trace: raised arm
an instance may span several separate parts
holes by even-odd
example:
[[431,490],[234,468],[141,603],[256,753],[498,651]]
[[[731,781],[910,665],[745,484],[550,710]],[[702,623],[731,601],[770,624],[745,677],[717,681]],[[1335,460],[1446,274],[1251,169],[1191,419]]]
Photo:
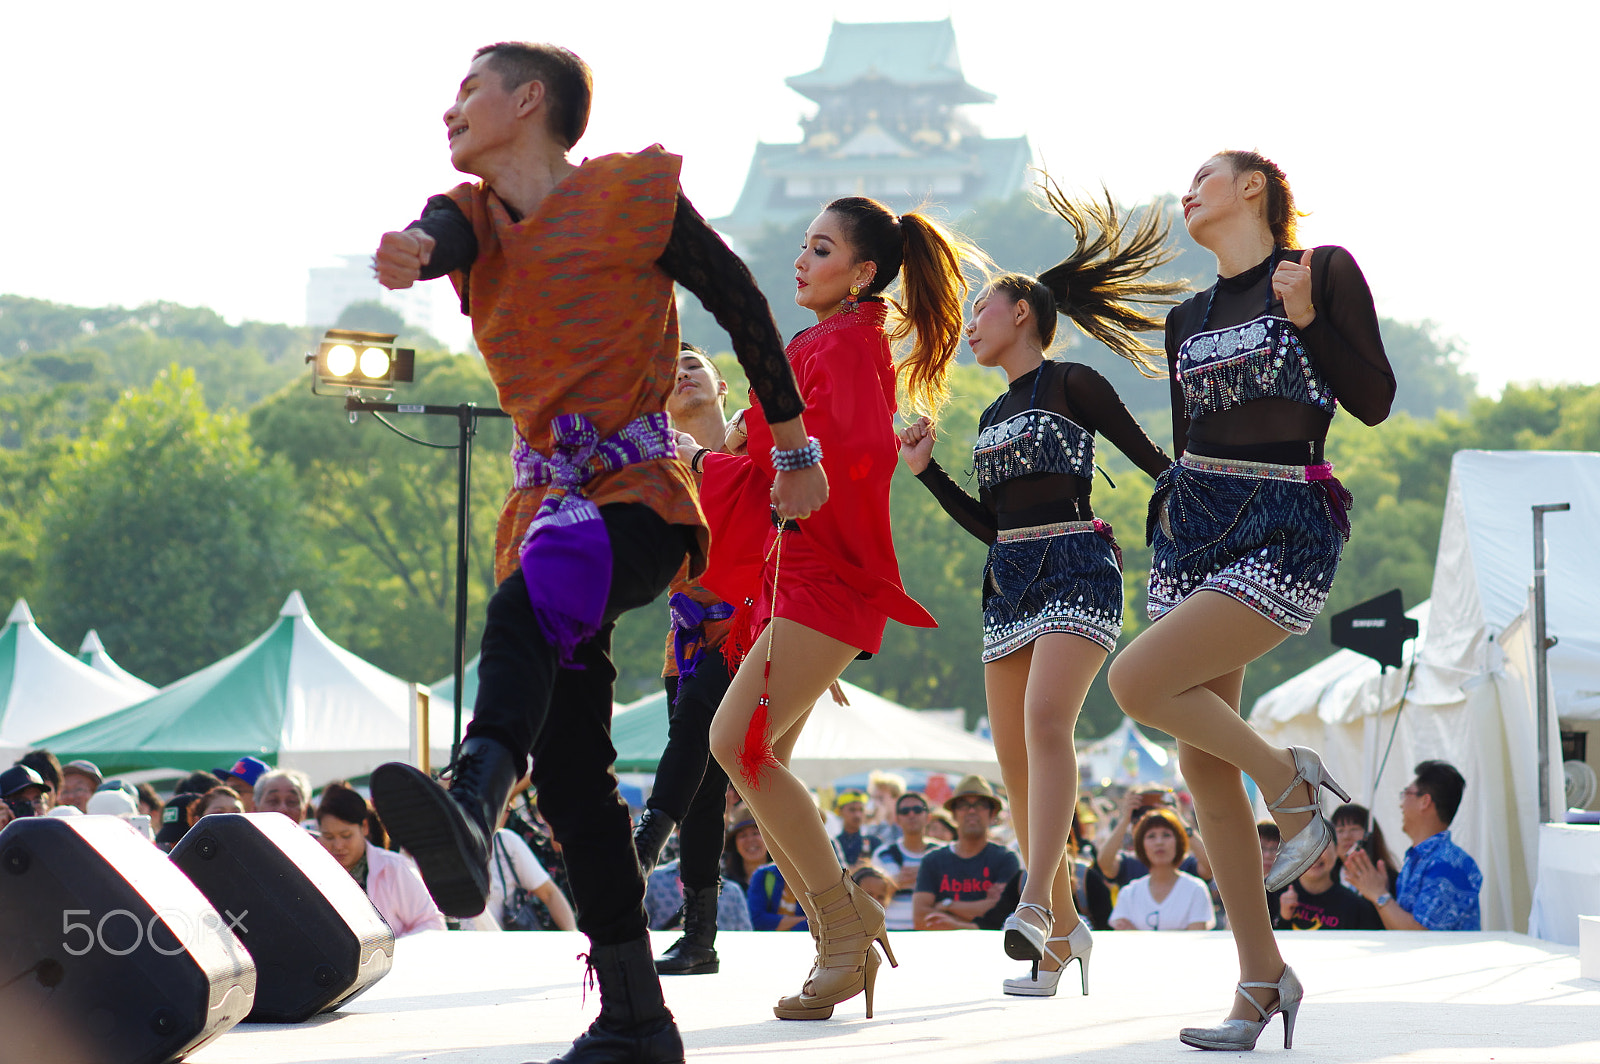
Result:
[[1064,378],[1070,401],[1076,409],[1092,412],[1095,429],[1152,478],[1159,476],[1171,463],[1171,458],[1149,439],[1148,435],[1128,410],[1112,385],[1100,373],[1086,365],[1072,364]]
[[946,513],[964,529],[984,543],[992,544],[997,537],[998,521],[995,512],[986,502],[974,498],[953,481],[932,456],[936,434],[929,418],[923,417],[899,431],[900,457],[910,471],[929,489]]
[[1314,249],[1311,265],[1316,314],[1308,326],[1298,331],[1309,355],[1328,381],[1340,403],[1363,422],[1374,426],[1387,418],[1396,392],[1396,381],[1384,349],[1371,292],[1353,256],[1343,247],[1329,246]]
[[[673,230],[658,262],[668,275],[691,291],[729,334],[736,354],[766,415],[776,448],[788,451],[807,447],[808,440],[801,414],[805,408],[768,305],[744,263],[724,243],[680,192],[677,198]],[[773,502],[782,517],[805,518],[824,504],[828,495],[827,478],[820,463],[796,470],[777,472],[773,484]]]

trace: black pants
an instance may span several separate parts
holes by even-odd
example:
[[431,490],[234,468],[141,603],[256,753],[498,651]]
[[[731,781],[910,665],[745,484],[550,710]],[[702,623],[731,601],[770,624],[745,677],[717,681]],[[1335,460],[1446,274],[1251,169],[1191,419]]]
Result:
[[706,649],[693,675],[684,683],[677,677],[664,677],[669,703],[668,743],[660,758],[649,804],[679,822],[679,876],[686,889],[697,890],[717,886],[720,881],[720,857],[724,843],[724,810],[728,777],[709,752],[709,729],[714,715],[731,682],[726,662],[716,649]]
[[664,591],[688,552],[690,530],[671,525],[643,504],[615,504],[600,508],[614,555],[612,581],[601,630],[573,653],[581,669],[560,669],[557,651],[540,634],[520,570],[502,582],[488,604],[478,675],[479,689],[467,737],[494,739],[520,758],[533,754],[532,778],[540,811],[561,845],[575,903],[578,926],[597,945],[615,945],[642,937],[648,928],[643,908],[644,888],[631,840],[631,821],[613,770],[616,755],[610,734],[615,669],[608,654],[615,621],[623,612],[649,604]]

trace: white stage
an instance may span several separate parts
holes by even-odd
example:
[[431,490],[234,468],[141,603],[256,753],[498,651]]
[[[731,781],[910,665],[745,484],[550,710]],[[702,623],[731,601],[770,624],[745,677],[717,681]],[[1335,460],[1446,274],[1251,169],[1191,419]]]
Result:
[[[839,1007],[829,1022],[784,1022],[771,1017],[772,1001],[797,989],[811,958],[811,941],[803,934],[743,932],[719,936],[720,974],[663,980],[692,1062],[740,1064],[772,1055],[774,1064],[981,1064],[1044,1061],[1144,1064],[1203,1059],[1175,1039],[1178,1027],[1220,1020],[1229,1004],[1235,953],[1227,933],[1107,932],[1096,937],[1089,998],[1078,996],[1076,965],[1054,1000],[1002,996],[1000,981],[1023,968],[1004,957],[997,932],[896,933],[892,939],[901,967],[880,971],[874,1020],[865,1020],[860,997]],[[1600,1059],[1600,981],[1580,979],[1577,950],[1510,933],[1304,932],[1281,935],[1282,947],[1307,988],[1292,1059],[1305,1064],[1375,1062],[1593,1062]],[[188,1059],[196,1064],[289,1064],[293,1062],[439,1062],[453,1064],[510,1064],[558,1055],[597,1013],[597,996],[580,1003],[581,936],[573,933],[484,934],[432,932],[400,941],[392,974],[344,1010],[297,1026],[240,1025]],[[1274,1019],[1257,1052],[1282,1052],[1281,1020]],[[675,936],[658,932],[658,948]]]

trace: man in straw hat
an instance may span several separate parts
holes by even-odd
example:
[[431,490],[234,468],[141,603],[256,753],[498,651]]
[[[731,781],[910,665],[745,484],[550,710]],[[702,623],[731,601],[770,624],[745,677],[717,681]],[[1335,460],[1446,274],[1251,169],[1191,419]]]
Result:
[[1018,854],[989,840],[989,832],[1004,805],[981,776],[971,775],[963,779],[945,805],[956,821],[958,833],[955,843],[929,851],[921,863],[912,902],[914,924],[920,929],[998,928],[1012,907],[1002,904],[1000,895],[1021,870]]

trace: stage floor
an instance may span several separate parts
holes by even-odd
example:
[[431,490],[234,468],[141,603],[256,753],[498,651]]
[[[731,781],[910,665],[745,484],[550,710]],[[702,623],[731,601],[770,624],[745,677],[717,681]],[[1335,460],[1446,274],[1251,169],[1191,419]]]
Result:
[[[1229,1006],[1235,953],[1227,933],[1116,932],[1098,935],[1090,969],[1090,997],[1079,996],[1075,964],[1056,999],[1014,998],[1000,993],[1001,980],[1026,968],[1004,957],[998,932],[897,933],[891,938],[901,967],[879,973],[874,1020],[866,1021],[860,997],[840,1006],[828,1022],[787,1022],[774,1019],[769,1008],[779,995],[797,990],[811,959],[811,940],[804,934],[742,932],[719,936],[720,974],[663,979],[667,998],[683,1033],[689,1062],[744,1063],[771,1054],[776,1064],[979,1064],[1044,1061],[1145,1064],[1201,1058],[1174,1037],[1180,1026],[1216,1022]],[[1282,948],[1307,988],[1292,1058],[1305,1064],[1375,1062],[1600,1062],[1600,982],[1580,978],[1576,950],[1513,934],[1303,932],[1281,935]],[[241,1024],[188,1059],[197,1064],[299,1064],[303,1062],[415,1062],[509,1064],[557,1056],[597,1013],[597,996],[580,1001],[582,937],[574,933],[433,933],[401,940],[391,974],[345,1009],[297,1026]],[[1281,1019],[1274,1019],[1257,1052],[1282,1053]],[[658,950],[676,935],[656,933]]]

